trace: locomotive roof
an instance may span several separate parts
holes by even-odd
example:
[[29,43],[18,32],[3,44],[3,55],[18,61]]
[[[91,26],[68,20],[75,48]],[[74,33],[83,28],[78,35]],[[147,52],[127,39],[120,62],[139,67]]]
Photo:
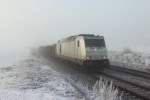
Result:
[[77,36],[96,36],[93,34],[80,34]]
[[93,37],[101,37],[99,35],[89,34],[80,34],[77,36],[82,36],[86,38],[86,37],[90,37],[88,38]]
[[78,34],[80,35],[76,35],[65,38],[59,41],[68,41],[76,39],[76,37],[81,36],[86,37],[84,38],[89,37],[101,37],[99,35],[89,34]]

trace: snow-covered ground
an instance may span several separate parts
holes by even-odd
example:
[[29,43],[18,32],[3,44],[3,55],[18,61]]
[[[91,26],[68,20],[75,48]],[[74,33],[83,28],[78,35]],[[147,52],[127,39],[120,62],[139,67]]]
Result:
[[[119,92],[111,87],[113,86],[107,86],[101,81],[97,82],[91,78],[91,77],[79,72],[72,69],[72,65],[66,67],[66,65],[62,63],[57,63],[53,60],[44,56],[39,52],[35,50],[32,50],[33,52],[27,56],[21,59],[18,56],[19,61],[15,64],[9,64],[5,61],[6,64],[1,63],[0,66],[0,100],[89,100],[87,99],[96,100],[116,100],[116,96]],[[113,51],[109,52],[109,57],[112,64],[121,65],[121,66],[139,69],[150,69],[150,54],[148,53],[135,52],[135,51],[129,49],[125,49],[122,51]],[[7,56],[6,58],[5,60],[7,60]],[[44,55],[48,55],[48,52],[47,54]],[[3,58],[2,56],[1,59]]]
[[125,67],[139,69],[145,70],[150,69],[150,53],[148,52],[145,53],[136,51],[129,49],[125,49],[121,51],[110,51],[109,54],[109,58],[112,64],[117,65],[119,65]]
[[87,99],[94,100],[98,100],[102,99],[109,100],[116,100],[116,96],[119,92],[111,87],[113,86],[107,86],[108,88],[101,81],[96,84],[95,87],[101,87],[100,89],[94,88],[94,91],[88,88],[94,86],[96,80],[91,79],[93,78],[87,76],[72,69],[71,66],[66,67],[65,65],[57,63],[55,63],[55,61],[48,59],[45,58],[40,55],[29,55],[23,60],[18,62],[18,63],[8,66],[0,66],[0,100],[89,100]]
[[[51,59],[44,56],[37,51],[36,50],[32,50],[33,52],[27,56],[21,59],[24,59],[20,61],[15,64],[10,64],[0,65],[0,100],[87,100],[85,99],[97,100],[104,99],[104,97],[108,97],[107,98],[106,100],[110,100],[110,94],[112,100],[116,99],[117,90],[109,91],[105,91],[113,89],[111,85],[107,89],[104,83],[100,81],[94,86],[94,85],[96,81],[94,80],[90,77],[86,75],[72,69],[72,65],[66,67],[66,65],[62,63],[57,63]],[[134,51],[129,49],[125,49],[121,51],[113,51],[109,52],[109,57],[112,64],[120,65],[124,67],[140,69],[144,69],[145,70],[150,69],[150,55],[149,53],[145,53]],[[97,84],[101,89],[97,88]],[[107,95],[105,94],[109,94],[109,96]],[[89,89],[90,86],[90,91]],[[112,93],[107,93],[110,92]]]
[[67,100],[74,99],[81,96],[78,94],[77,89],[76,91],[72,85],[68,83],[67,79],[64,78],[64,76],[57,72],[52,69],[51,68],[51,67],[42,63],[41,62],[40,60],[32,58],[27,59],[27,60],[20,62],[21,63],[13,66],[3,67],[0,68],[0,95],[1,93],[0,98],[3,98],[0,100],[61,100]]

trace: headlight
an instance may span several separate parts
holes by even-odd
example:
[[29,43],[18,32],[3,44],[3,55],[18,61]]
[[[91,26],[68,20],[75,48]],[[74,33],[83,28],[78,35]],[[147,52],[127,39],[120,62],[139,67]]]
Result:
[[91,58],[87,57],[85,58],[88,60]]
[[92,57],[90,56],[85,58],[88,60],[92,59]]
[[103,56],[103,59],[107,59],[107,56]]

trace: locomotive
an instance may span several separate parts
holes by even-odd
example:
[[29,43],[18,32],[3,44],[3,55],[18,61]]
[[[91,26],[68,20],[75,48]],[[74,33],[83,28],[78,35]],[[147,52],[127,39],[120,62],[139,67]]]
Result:
[[102,36],[91,34],[78,34],[80,35],[71,36],[60,40],[55,44],[51,46],[51,55],[56,57],[57,58],[58,58],[72,62],[83,66],[101,65],[101,64],[105,65],[109,65],[109,60],[107,56],[107,49],[105,43],[104,37]]

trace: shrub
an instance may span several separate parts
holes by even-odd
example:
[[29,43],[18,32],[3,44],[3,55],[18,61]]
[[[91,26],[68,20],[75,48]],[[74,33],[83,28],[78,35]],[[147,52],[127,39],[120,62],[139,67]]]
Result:
[[121,96],[122,98],[121,94],[119,97],[119,94],[118,89],[114,87],[112,82],[107,82],[109,81],[102,79],[104,78],[100,78],[100,80],[96,82],[94,86],[93,87],[92,93],[94,98],[92,99],[95,100],[121,100]]

